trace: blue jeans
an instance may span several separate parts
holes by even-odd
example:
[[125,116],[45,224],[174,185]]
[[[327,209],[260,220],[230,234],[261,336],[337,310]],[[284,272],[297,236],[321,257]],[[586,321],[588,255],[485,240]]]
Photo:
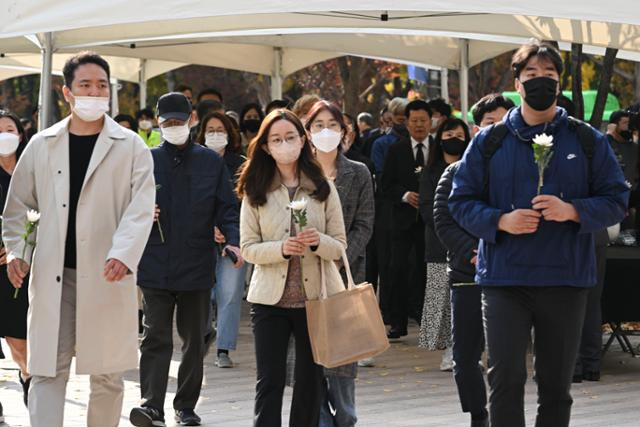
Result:
[[241,305],[244,288],[245,277],[248,264],[246,263],[240,268],[234,268],[233,262],[227,257],[218,256],[216,267],[216,282],[211,295],[211,300],[217,304],[217,334],[216,343],[217,349],[231,350],[235,350],[238,336],[241,311]]
[[[327,386],[326,398],[321,407],[319,427],[350,427],[355,426],[357,420],[355,404],[355,379],[352,378],[328,375],[325,379]],[[335,415],[331,414],[331,409],[335,410]]]

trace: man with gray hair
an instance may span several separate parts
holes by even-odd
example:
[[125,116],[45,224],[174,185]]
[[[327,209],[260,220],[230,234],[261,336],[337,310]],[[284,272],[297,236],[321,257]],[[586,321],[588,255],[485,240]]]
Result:
[[369,113],[365,112],[361,112],[357,117],[357,124],[360,131],[360,136],[363,140],[367,138],[372,130],[374,125],[373,126],[374,119],[373,121],[373,116]]
[[383,169],[387,152],[390,146],[397,141],[408,136],[408,132],[404,126],[405,118],[405,108],[408,103],[407,98],[393,98],[387,106],[387,111],[392,114],[393,127],[389,133],[381,136],[374,141],[370,156],[375,166],[375,177],[377,186],[376,199],[375,238],[378,258],[380,307],[385,321],[390,320],[391,302],[391,272],[390,257],[388,251],[391,246],[392,234],[391,224],[392,220],[392,203],[387,200],[382,193],[381,189]]
[[383,171],[385,158],[389,147],[401,137],[408,137],[408,133],[404,124],[406,119],[405,114],[405,108],[409,101],[405,98],[396,97],[391,100],[388,105],[388,110],[392,115],[392,120],[393,126],[391,132],[388,134],[379,138],[374,142],[371,153],[371,157],[376,169],[376,175],[380,178]]

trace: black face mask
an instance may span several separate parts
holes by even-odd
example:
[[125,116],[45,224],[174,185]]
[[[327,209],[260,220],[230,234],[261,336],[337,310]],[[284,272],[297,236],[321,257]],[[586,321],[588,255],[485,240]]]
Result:
[[558,81],[548,77],[535,77],[521,84],[523,84],[525,91],[525,102],[532,108],[537,111],[544,111],[550,108],[557,99],[557,93]]
[[257,133],[260,127],[261,123],[261,121],[257,119],[248,119],[243,121],[243,126],[244,130],[246,130],[252,133]]
[[441,140],[441,146],[444,151],[448,154],[454,156],[459,156],[463,154],[466,148],[467,142],[459,138],[450,138]]
[[403,124],[393,124],[393,126],[392,128],[395,133],[401,136],[408,136],[408,131],[405,125]]
[[620,131],[619,134],[626,140],[631,141],[632,139],[632,132],[630,131]]

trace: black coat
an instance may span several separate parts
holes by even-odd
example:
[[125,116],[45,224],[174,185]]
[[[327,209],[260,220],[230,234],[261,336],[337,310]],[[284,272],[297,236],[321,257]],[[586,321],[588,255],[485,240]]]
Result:
[[436,187],[433,208],[433,217],[436,234],[442,244],[447,251],[448,269],[448,274],[452,283],[474,283],[475,266],[470,262],[474,255],[474,250],[478,248],[478,240],[456,223],[449,210],[448,201],[451,192],[453,179],[460,163],[456,162],[446,168]]
[[237,183],[239,170],[246,160],[246,158],[240,154],[228,151],[225,151],[223,158],[228,171],[231,184],[234,189],[235,189]]
[[391,217],[393,231],[405,231],[410,229],[414,224],[418,223],[422,226],[422,219],[418,216],[418,211],[409,204],[404,202],[402,198],[407,191],[419,193],[419,176],[416,172],[415,160],[410,138],[401,138],[391,145],[386,156],[384,166],[384,172],[382,178],[382,190],[384,197],[392,206]]
[[211,149],[190,142],[187,148],[179,150],[171,144],[164,142],[159,146],[151,150],[154,161],[154,174],[157,186],[156,195],[157,204],[161,210],[159,220],[164,238],[163,243],[158,223],[154,223],[149,239],[139,266],[138,285],[145,287],[182,291],[210,289],[214,283],[216,252],[217,248],[214,239],[214,225],[218,225],[230,245],[239,246],[239,211],[237,197],[233,190],[228,170],[223,159]]
[[434,198],[437,185],[447,165],[444,161],[440,161],[425,169],[420,176],[419,195],[419,208],[420,214],[425,224],[425,262],[430,263],[446,263],[446,250],[440,241],[436,234],[434,223]]

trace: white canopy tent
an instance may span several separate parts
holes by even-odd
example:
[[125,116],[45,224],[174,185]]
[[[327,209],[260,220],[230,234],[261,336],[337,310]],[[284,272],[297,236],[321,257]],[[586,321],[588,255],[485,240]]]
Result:
[[[0,80],[21,75],[32,74],[39,74],[42,69],[42,57],[38,54],[26,53],[28,54],[7,54],[0,59]],[[115,57],[106,55],[105,58],[110,64],[112,79],[135,83],[139,83],[140,78],[139,73],[141,62],[138,58]],[[177,62],[157,60],[149,60],[145,62],[146,68],[145,75],[147,80],[187,64]],[[52,67],[54,74],[61,75],[64,64],[72,54],[53,54]],[[11,69],[22,70],[24,72],[15,76],[3,77],[6,70],[8,76]]]
[[[90,46],[94,50],[105,55],[112,65],[112,75],[120,80],[133,81],[138,77],[141,87],[141,106],[146,98],[145,83],[149,78],[186,64],[195,64],[221,67],[270,75],[272,79],[272,98],[281,98],[282,79],[291,73],[318,62],[346,54],[419,65],[429,68],[461,69],[462,63],[462,51],[468,52],[469,64],[473,65],[517,47],[507,41],[493,41],[461,39],[454,34],[421,32],[415,35],[403,35],[395,33],[352,34],[328,30],[304,29],[288,30],[276,29],[230,36],[227,32],[214,36],[193,35],[189,38],[144,40],[133,43],[115,43]],[[46,56],[31,54],[5,54],[0,64],[6,63],[33,66],[43,63]],[[70,54],[57,53],[52,55],[52,69],[60,69]],[[75,52],[85,47],[77,46],[72,48],[58,47],[56,52]],[[14,41],[15,49],[26,49],[24,45]],[[26,45],[30,51],[37,49],[35,45]]]
[[[32,0],[12,3],[0,18],[0,37],[6,37],[49,32],[62,32],[78,30],[86,36],[103,40],[112,37],[140,38],[146,36],[217,30],[221,32],[226,26],[238,29],[303,27],[311,20],[311,26],[322,26],[321,19],[330,20],[336,26],[362,27],[374,21],[381,22],[381,28],[398,26],[406,27],[421,20],[420,29],[431,28],[430,22],[451,19],[491,26],[495,14],[518,21],[518,17],[531,16],[535,24],[548,30],[558,25],[558,20],[571,20],[640,25],[640,16],[627,0],[609,0],[604,8],[602,2],[593,0],[540,0],[533,2],[515,2],[511,0],[493,0],[487,3],[474,0],[458,0],[453,4],[436,0],[408,0],[392,5],[386,0],[347,1],[343,0],[308,0],[304,2],[289,0],[236,0],[232,2],[188,0],[175,0],[168,2],[153,0],[113,0],[106,2],[79,0]],[[498,34],[507,28],[494,28],[487,34]],[[108,26],[118,24],[134,24],[110,30]],[[448,26],[443,30],[454,30],[454,26]],[[388,19],[381,18],[386,10]],[[474,32],[470,27],[462,30]],[[93,31],[102,26],[102,31]],[[574,30],[583,27],[579,24]],[[81,30],[90,28],[89,32]]]
[[[355,2],[312,0],[303,4],[270,0],[255,2],[239,0],[221,7],[219,2],[204,3],[193,0],[180,0],[169,3],[140,0],[134,3],[117,0],[107,3],[92,2],[88,6],[86,0],[72,0],[61,3],[54,0],[39,0],[28,4],[14,4],[8,13],[0,17],[0,54],[26,43],[22,40],[4,38],[38,33],[29,39],[43,50],[43,70],[51,69],[50,53],[54,51],[76,50],[90,46],[105,53],[126,48],[131,43],[136,43],[136,56],[141,57],[140,49],[169,52],[169,46],[159,47],[158,43],[172,44],[175,48],[171,59],[187,63],[181,56],[190,50],[185,48],[189,41],[226,37],[266,36],[262,32],[276,29],[290,34],[310,29],[323,33],[338,32],[339,42],[353,46],[358,40],[360,49],[368,49],[366,56],[378,53],[393,43],[368,43],[365,39],[385,36],[389,38],[416,37],[426,31],[447,32],[458,35],[456,61],[464,84],[468,65],[474,63],[473,43],[459,36],[467,34],[496,37],[521,38],[535,37],[563,42],[577,42],[602,48],[609,46],[632,52],[640,52],[640,15],[629,11],[625,0],[611,0],[604,12],[600,3],[573,0],[560,3],[547,0],[540,0],[534,4],[516,4],[503,0],[480,4],[472,0],[457,1],[453,12],[450,6],[431,0],[408,0],[402,3],[403,10],[389,10],[387,2],[377,1]],[[270,68],[275,81],[281,78],[288,62],[287,49],[302,49],[293,41],[289,47],[271,46],[268,58],[245,46],[240,56],[224,58],[226,67],[233,68],[234,61],[249,58]],[[311,55],[320,60],[333,56],[316,47]],[[393,56],[374,55],[390,59],[401,59],[402,49],[393,49]],[[418,47],[409,43],[404,46],[408,52],[420,51]],[[434,63],[426,54],[419,63]],[[359,54],[345,47],[342,53]],[[444,51],[445,44],[439,44],[437,51]],[[43,89],[47,89],[47,79],[43,79]],[[335,46],[330,45],[335,56]],[[179,46],[181,39],[186,45]]]

